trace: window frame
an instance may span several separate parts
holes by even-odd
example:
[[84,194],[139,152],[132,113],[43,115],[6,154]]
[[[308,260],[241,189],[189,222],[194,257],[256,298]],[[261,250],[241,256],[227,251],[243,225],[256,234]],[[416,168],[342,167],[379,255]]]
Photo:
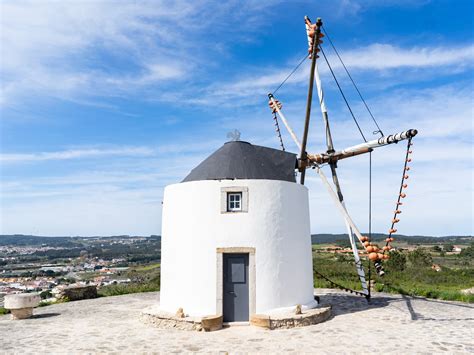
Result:
[[[232,214],[247,213],[249,204],[249,191],[248,187],[244,186],[229,186],[225,187],[220,187],[221,192],[221,196],[220,211],[221,214]],[[229,196],[233,194],[240,194],[240,209],[232,208],[228,208],[230,207],[229,200]]]
[[242,210],[242,192],[227,192],[227,212],[241,212]]

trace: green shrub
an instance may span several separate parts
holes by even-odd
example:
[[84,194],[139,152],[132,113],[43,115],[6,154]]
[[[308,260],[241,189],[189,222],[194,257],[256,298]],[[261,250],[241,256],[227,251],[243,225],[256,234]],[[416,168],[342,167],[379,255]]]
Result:
[[443,247],[443,249],[447,252],[452,252],[454,249],[454,245],[449,243],[447,245],[446,243]]
[[418,248],[408,254],[408,258],[410,262],[413,266],[420,267],[424,267],[431,266],[433,262],[431,254],[424,249],[422,248]]
[[51,298],[53,296],[50,290],[45,290],[40,293],[40,296],[42,300],[49,298]]
[[460,257],[465,258],[474,259],[474,243],[471,243],[471,245],[469,247],[462,249],[459,255]]
[[395,250],[390,252],[390,259],[387,260],[384,264],[385,268],[389,271],[401,271],[405,270],[406,266],[407,259],[404,253]]

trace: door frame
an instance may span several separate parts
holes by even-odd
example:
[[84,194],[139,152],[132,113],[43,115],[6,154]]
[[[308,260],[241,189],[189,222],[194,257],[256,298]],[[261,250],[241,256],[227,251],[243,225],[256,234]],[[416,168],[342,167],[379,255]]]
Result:
[[256,312],[256,285],[255,248],[243,247],[227,247],[225,248],[216,248],[216,253],[216,315],[223,315],[224,284],[223,266],[223,254],[248,254],[249,256],[249,321]]

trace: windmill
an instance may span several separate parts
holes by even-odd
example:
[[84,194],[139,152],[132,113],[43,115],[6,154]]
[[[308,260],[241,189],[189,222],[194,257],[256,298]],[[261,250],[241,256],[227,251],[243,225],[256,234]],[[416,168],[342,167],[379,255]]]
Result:
[[[360,130],[363,143],[340,150],[334,146],[318,68],[318,52],[326,59],[322,46],[322,22],[319,18],[315,25],[306,17],[305,22],[309,44],[309,56],[311,65],[304,131],[300,141],[282,111],[283,105],[274,97],[275,91],[268,97],[281,149],[259,146],[240,140],[240,133],[235,130],[227,135],[230,140],[197,165],[181,182],[167,185],[164,192],[162,216],[161,277],[159,322],[182,322],[193,325],[197,318],[204,324],[212,319],[222,326],[222,322],[249,322],[253,325],[273,328],[284,323],[271,321],[275,315],[287,314],[293,321],[294,326],[314,324],[329,316],[330,309],[324,311],[324,317],[314,316],[321,310],[313,286],[314,275],[312,254],[308,189],[304,186],[307,169],[315,170],[341,213],[352,248],[357,272],[362,285],[362,292],[351,290],[370,299],[370,293],[359,250],[365,251],[379,273],[383,274],[382,261],[387,258],[402,202],[407,175],[411,140],[418,132],[413,129],[392,135],[385,136],[377,125],[380,138],[368,141]],[[369,237],[362,235],[346,209],[341,186],[337,173],[337,162],[353,156],[372,152],[375,148],[403,141],[408,141],[402,181],[389,235],[382,250],[372,243]],[[317,154],[307,152],[309,126],[314,82],[316,84],[326,137],[326,151]],[[299,150],[299,155],[286,151],[280,131],[280,119]],[[332,184],[321,169],[325,164],[330,167]],[[299,183],[294,171],[299,170]]]
[[[385,136],[379,126],[343,61],[330,39],[328,38],[342,65],[349,77],[378,129],[375,133],[382,135],[378,139],[367,141],[340,86],[324,51],[322,47],[323,29],[323,24],[320,18],[314,23],[305,15],[305,24],[308,42],[308,57],[311,61],[304,127],[301,142],[297,137],[282,111],[282,103],[276,99],[272,93],[268,94],[270,108],[274,116],[277,134],[282,148],[283,144],[278,123],[278,117],[282,121],[292,139],[300,151],[298,159],[298,170],[300,174],[300,183],[305,184],[306,169],[310,168],[315,169],[342,215],[352,249],[356,268],[362,287],[362,294],[369,299],[370,293],[361,259],[359,253],[357,242],[368,255],[369,259],[374,262],[375,267],[379,275],[384,275],[382,260],[389,258],[388,252],[391,248],[390,244],[393,240],[392,234],[396,232],[395,225],[400,221],[398,217],[401,212],[400,208],[402,204],[401,200],[407,196],[402,190],[408,186],[404,183],[408,177],[407,173],[410,168],[408,164],[412,159],[408,157],[412,152],[410,148],[412,144],[411,140],[418,133],[416,129],[411,129],[396,134]],[[340,160],[354,156],[371,152],[376,148],[402,141],[408,140],[402,179],[391,226],[385,246],[381,249],[377,246],[371,243],[370,238],[362,235],[346,209],[341,186],[337,173],[337,165]],[[318,63],[319,54],[321,52],[332,74],[364,141],[363,143],[337,151],[334,146],[330,126],[328,112],[326,107],[323,88],[319,72]],[[314,81],[316,82],[317,92],[325,131],[326,151],[318,154],[308,154],[307,145],[311,112]],[[329,165],[333,184],[331,184],[321,168],[323,164]]]

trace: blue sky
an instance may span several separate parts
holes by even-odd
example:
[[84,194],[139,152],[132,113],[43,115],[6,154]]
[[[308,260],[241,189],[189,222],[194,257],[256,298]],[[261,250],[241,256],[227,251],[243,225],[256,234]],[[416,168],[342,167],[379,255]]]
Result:
[[[428,235],[473,234],[473,69],[474,57],[472,1],[374,0],[290,1],[224,1],[4,1],[0,5],[1,17],[0,176],[1,182],[0,233],[27,233],[45,235],[67,235],[160,234],[163,186],[181,181],[192,168],[226,141],[227,132],[238,128],[242,139],[256,144],[279,148],[265,94],[273,90],[304,55],[307,47],[303,17],[321,18],[385,133],[393,133],[410,128],[418,128],[406,202],[399,227],[399,233]],[[373,231],[387,232],[397,195],[405,144],[378,149],[373,155]],[[367,230],[368,156],[362,156],[339,163],[339,172],[349,211],[361,230]],[[323,62],[319,63],[336,149],[362,142],[360,136]],[[310,191],[311,225],[312,233],[344,232],[344,223],[314,172],[308,172],[307,184]],[[277,93],[287,116],[299,136],[302,132],[309,67],[308,60]],[[324,46],[368,138],[375,128],[326,42]],[[321,115],[314,105],[308,147],[312,153],[324,150]],[[297,151],[285,132],[284,137],[288,150]]]

